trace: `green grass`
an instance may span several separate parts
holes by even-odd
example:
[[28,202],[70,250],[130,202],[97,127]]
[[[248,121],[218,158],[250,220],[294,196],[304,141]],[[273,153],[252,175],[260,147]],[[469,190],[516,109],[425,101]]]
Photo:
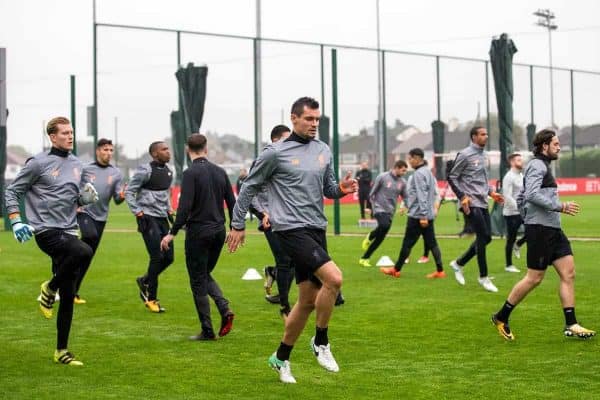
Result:
[[[62,398],[103,399],[269,399],[284,398],[479,399],[566,399],[593,398],[600,393],[598,354],[600,350],[598,337],[589,341],[569,340],[562,336],[563,319],[557,295],[558,278],[550,269],[545,281],[514,311],[511,324],[518,340],[510,344],[499,337],[489,321],[490,314],[498,309],[521,274],[503,273],[503,240],[495,239],[489,246],[488,261],[500,293],[485,293],[476,282],[477,268],[474,259],[466,268],[467,285],[460,288],[452,278],[432,282],[423,278],[434,266],[412,263],[406,266],[401,279],[391,279],[372,269],[357,267],[362,237],[328,237],[331,255],[344,271],[344,294],[348,303],[336,309],[330,327],[331,346],[342,370],[338,375],[322,371],[307,348],[314,329],[313,317],[292,353],[292,366],[298,385],[280,385],[275,374],[265,362],[281,340],[282,326],[276,307],[264,301],[261,281],[241,281],[241,276],[248,267],[261,268],[272,261],[263,236],[249,234],[246,246],[234,255],[224,252],[214,274],[236,314],[234,329],[227,337],[212,343],[188,342],[186,337],[199,331],[184,264],[182,233],[176,240],[176,262],[161,276],[159,295],[168,312],[157,316],[146,312],[138,297],[134,278],[144,272],[147,259],[140,235],[133,232],[134,222],[124,207],[114,207],[108,229],[81,291],[89,304],[77,306],[69,346],[87,364],[80,369],[54,365],[51,356],[55,343],[55,320],[47,321],[40,315],[35,301],[41,281],[50,277],[49,259],[31,242],[19,246],[8,232],[0,233],[0,295],[3,346],[0,358],[0,399],[51,399]],[[572,241],[577,263],[577,315],[585,326],[600,329],[600,314],[595,297],[600,274],[595,261],[600,258],[599,243]],[[600,213],[597,197],[580,197],[584,213],[576,218],[563,218],[568,236],[598,236]],[[460,254],[468,245],[469,239],[440,239],[445,264]],[[446,205],[436,226],[439,233],[455,234],[462,226],[454,220],[453,209]],[[342,207],[342,232],[368,232],[354,226],[358,207]],[[385,254],[396,259],[402,238],[389,237],[371,260]],[[392,232],[401,233],[405,224],[401,216],[395,222]],[[416,260],[423,246],[418,242],[410,258]]]

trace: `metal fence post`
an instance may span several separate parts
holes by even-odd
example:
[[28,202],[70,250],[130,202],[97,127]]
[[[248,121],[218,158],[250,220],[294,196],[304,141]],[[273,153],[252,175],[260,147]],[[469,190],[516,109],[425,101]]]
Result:
[[[336,49],[331,49],[331,55],[332,59],[331,63],[332,73],[332,109],[333,129],[332,133],[333,153],[334,173],[337,181],[339,181],[339,132],[338,109],[338,97],[337,74],[337,53]],[[334,199],[334,235],[340,235],[340,203],[339,199]]]
[[441,103],[440,82],[440,58],[441,57],[437,56],[435,57],[436,61],[436,86],[437,108],[437,120],[441,120]]
[[575,149],[576,145],[575,138],[575,119],[574,114],[575,110],[574,105],[574,77],[573,70],[570,70],[570,86],[571,108],[571,152],[572,162],[571,169],[572,173],[571,176],[574,177],[576,176],[576,156]]
[[324,59],[324,47],[321,43],[320,48],[320,61],[321,83],[321,110],[323,115],[326,115],[325,98],[325,80]]
[[[489,96],[489,66],[488,68],[489,62],[487,61],[486,60],[484,64],[485,68],[485,80],[486,102],[486,129],[488,133],[488,135],[490,135],[491,125],[490,117]],[[489,151],[491,148],[491,140],[488,139],[487,144],[487,150]]]
[[75,75],[70,75],[70,113],[71,123],[73,131],[73,147],[72,154],[77,155],[76,124],[76,80]]
[[382,120],[381,122],[382,126],[381,133],[382,131],[381,146],[382,149],[381,156],[383,160],[382,164],[383,168],[380,172],[381,173],[387,170],[387,130],[386,97],[386,89],[385,66],[385,51],[381,51],[381,74],[382,92],[381,96],[382,106]]

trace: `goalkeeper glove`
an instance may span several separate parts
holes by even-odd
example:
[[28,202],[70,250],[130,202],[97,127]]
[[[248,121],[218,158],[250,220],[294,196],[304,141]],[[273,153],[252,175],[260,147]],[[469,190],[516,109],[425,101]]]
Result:
[[84,186],[80,194],[79,201],[81,205],[86,205],[94,203],[98,201],[98,194],[96,190],[92,184],[88,182]]
[[15,238],[19,243],[23,243],[29,240],[33,237],[34,232],[34,228],[27,224],[22,223],[21,218],[17,216],[11,220],[12,229]]

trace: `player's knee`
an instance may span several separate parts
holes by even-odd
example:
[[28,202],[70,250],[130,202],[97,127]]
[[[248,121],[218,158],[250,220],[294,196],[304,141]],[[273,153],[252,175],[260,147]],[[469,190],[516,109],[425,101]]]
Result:
[[81,242],[81,246],[80,244],[78,251],[77,249],[77,255],[80,261],[83,262],[90,261],[93,256],[93,251],[91,247],[88,244]]
[[168,265],[172,264],[174,260],[174,256],[172,253],[168,252],[169,253],[164,253],[162,256],[162,261],[164,265]]
[[315,300],[314,298],[310,299],[305,299],[299,298],[297,303],[294,307],[299,307],[302,311],[310,313],[311,312],[315,309]]
[[94,232],[87,232],[86,235],[82,239],[84,242],[91,246],[92,243],[98,243],[98,242],[100,238],[96,231],[92,231]]
[[562,273],[561,279],[564,281],[569,282],[573,282],[575,279],[575,267],[571,268]]
[[525,278],[525,279],[531,287],[532,286],[538,286],[542,281],[544,277],[544,275],[540,274],[527,274],[527,275]]
[[323,283],[333,290],[338,291],[341,289],[343,280],[342,273],[343,272],[339,271],[338,272],[331,274],[327,277],[329,278]]

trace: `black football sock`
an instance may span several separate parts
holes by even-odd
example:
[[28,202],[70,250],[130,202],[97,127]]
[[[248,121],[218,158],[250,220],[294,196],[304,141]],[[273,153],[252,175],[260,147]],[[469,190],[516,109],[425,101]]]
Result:
[[288,345],[282,342],[281,342],[276,354],[276,356],[279,360],[284,361],[289,360],[291,351],[292,351],[293,347],[293,345]]
[[568,308],[563,308],[563,310],[565,318],[565,324],[568,326],[575,324],[577,324],[577,321],[574,307],[566,307]]
[[327,327],[323,328],[316,327],[315,344],[315,345],[319,346],[320,345],[327,345],[328,343],[328,329]]
[[508,302],[508,299],[504,304],[500,310],[496,315],[496,319],[503,322],[507,323],[511,313],[513,310],[515,306]]

